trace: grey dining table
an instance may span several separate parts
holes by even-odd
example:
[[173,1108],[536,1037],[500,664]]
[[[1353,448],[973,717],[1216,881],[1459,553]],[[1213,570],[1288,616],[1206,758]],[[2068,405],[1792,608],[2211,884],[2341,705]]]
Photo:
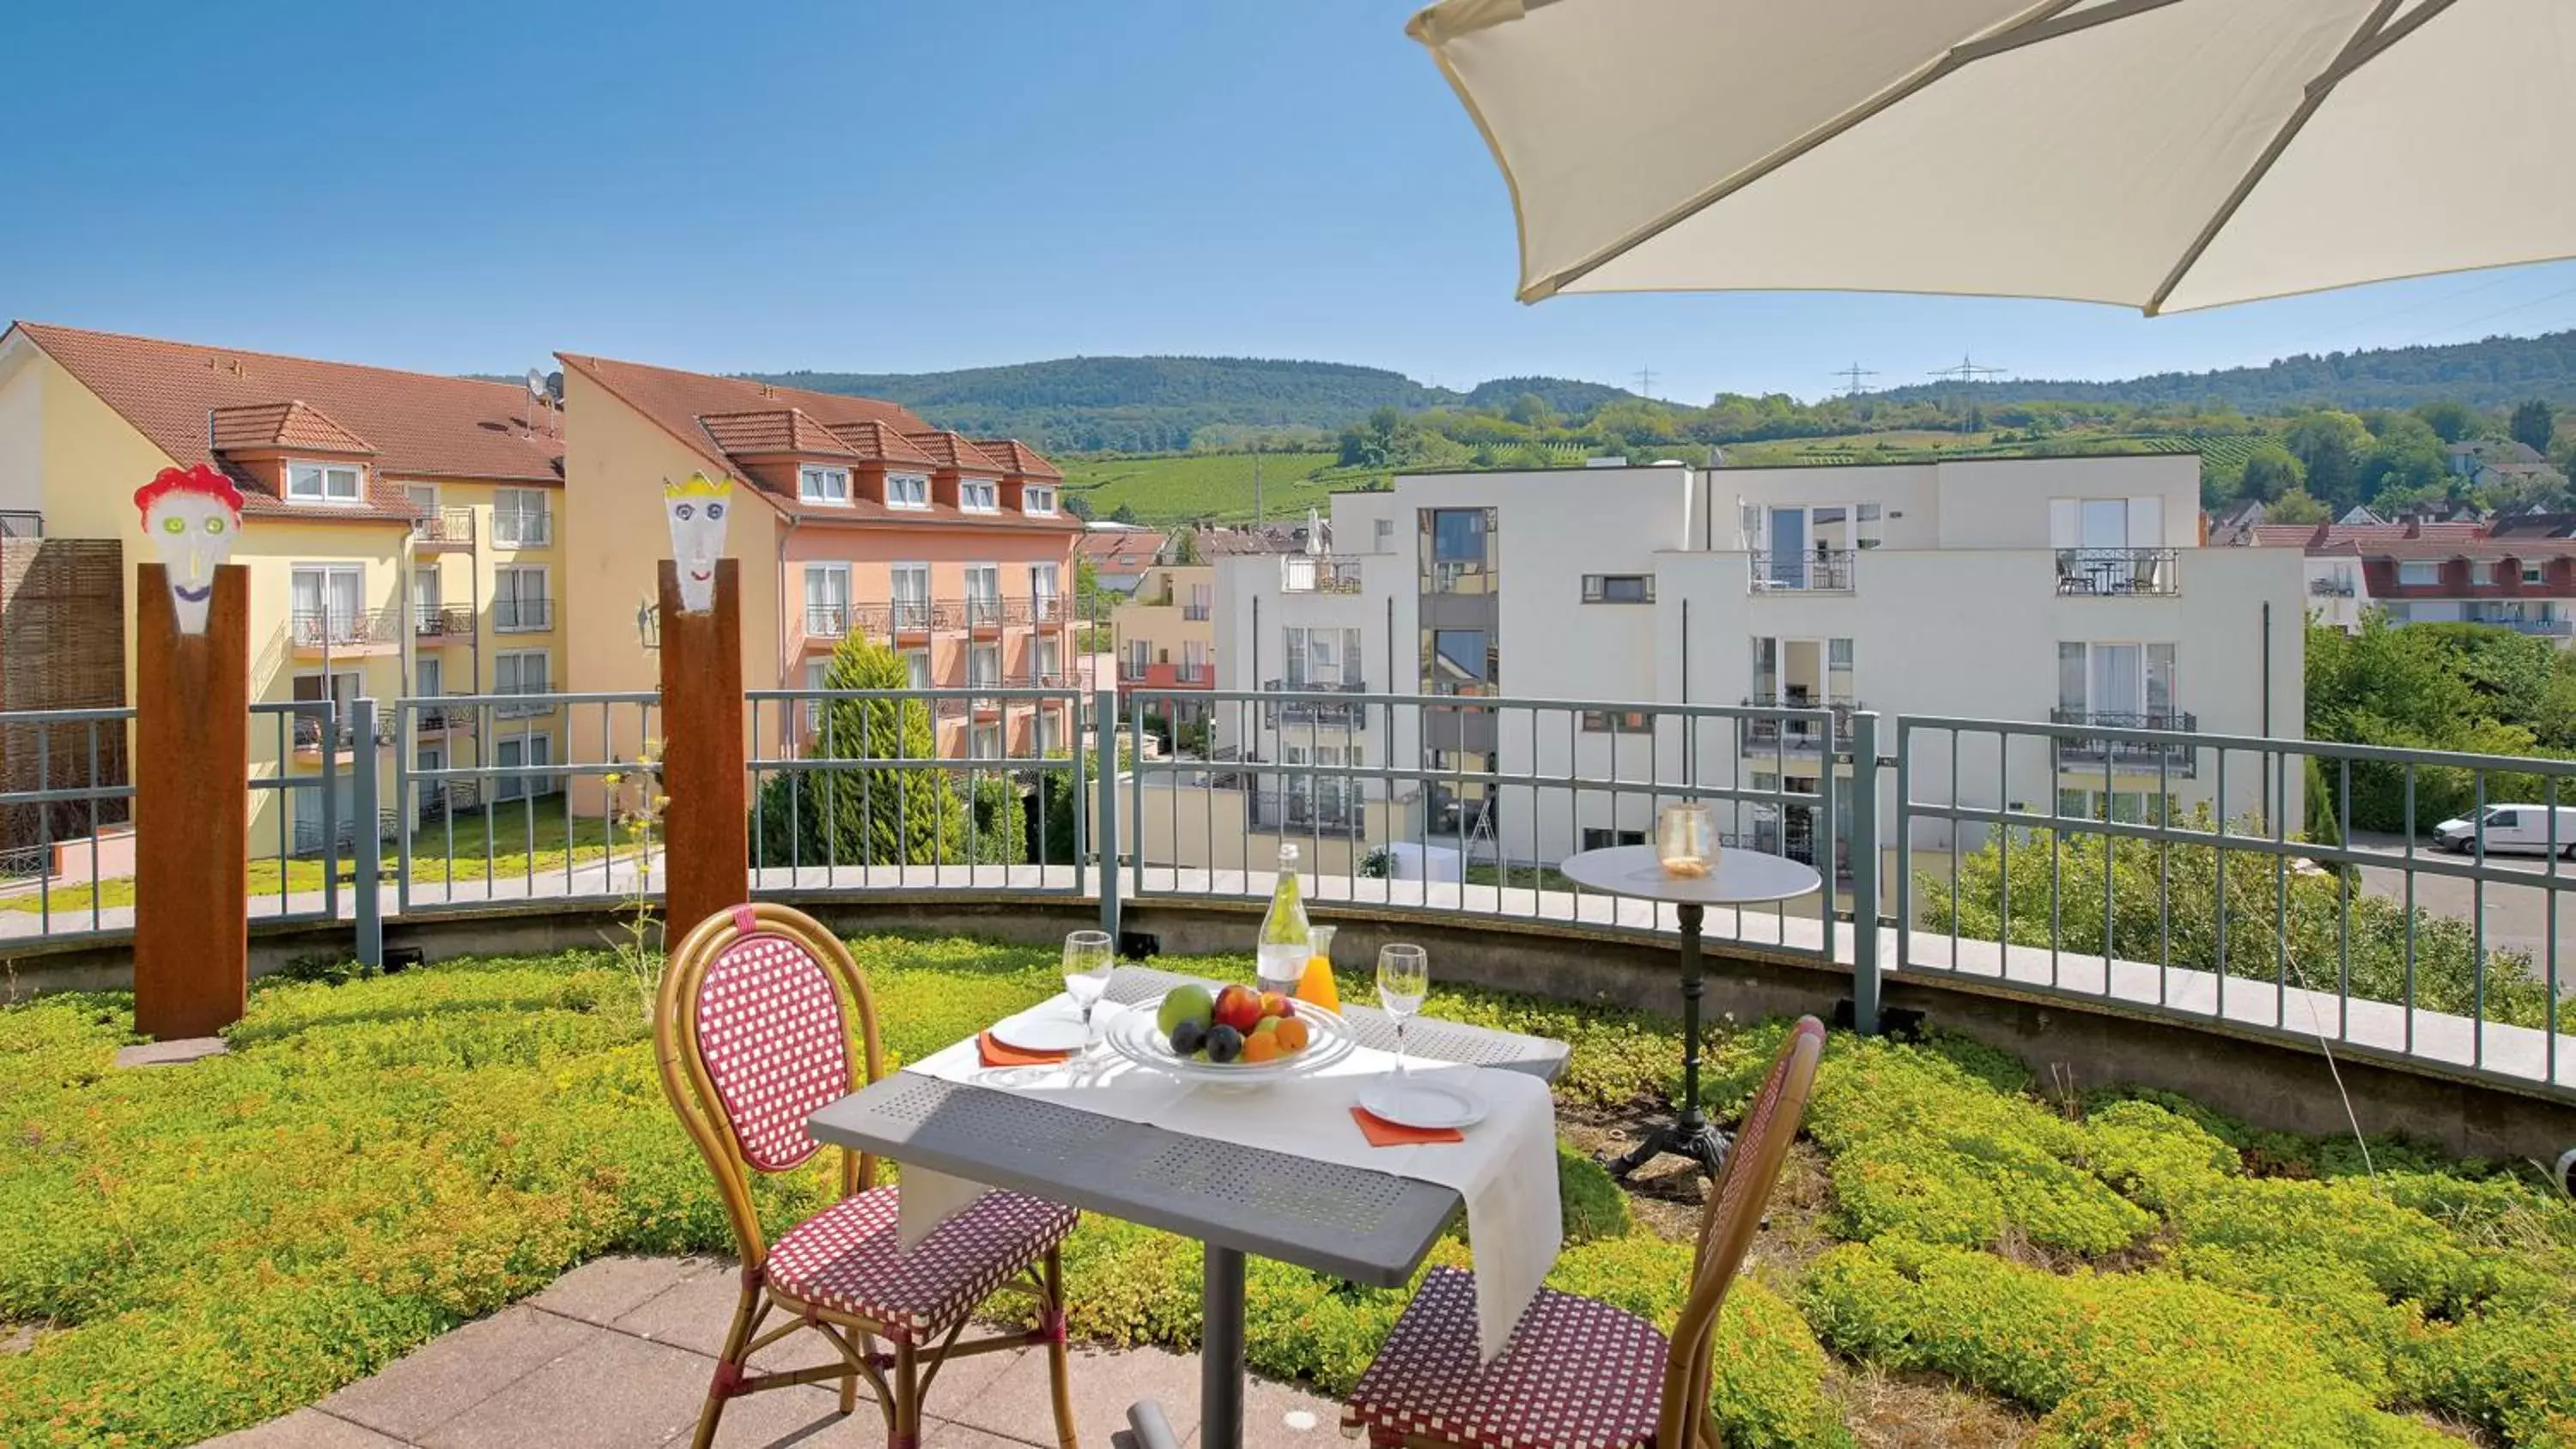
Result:
[[[1204,1246],[1200,1443],[1211,1449],[1240,1449],[1243,1427],[1245,1258],[1256,1254],[1376,1288],[1403,1286],[1464,1202],[1455,1190],[1420,1180],[1196,1137],[1022,1097],[1002,1088],[963,1084],[897,1071],[813,1115],[807,1126],[814,1139],[1194,1238]],[[1531,1073],[1552,1082],[1565,1066],[1565,1043],[1416,1016],[1404,1032],[1406,1055]],[[1107,999],[1131,1005],[1149,1002],[1194,977],[1124,964],[1112,976]],[[1351,1006],[1344,1011],[1362,1045],[1394,1049],[1394,1020],[1375,1008]]]

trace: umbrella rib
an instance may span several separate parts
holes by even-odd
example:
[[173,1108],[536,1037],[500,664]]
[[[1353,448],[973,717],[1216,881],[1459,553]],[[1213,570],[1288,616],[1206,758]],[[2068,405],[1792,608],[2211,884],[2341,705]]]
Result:
[[1582,261],[1526,285],[1520,294],[1523,302],[1542,301],[1655,237],[1978,60],[2087,28],[2169,6],[2179,0],[2113,0],[2081,15],[2060,20],[2079,0],[2041,0],[2017,20],[1981,38],[1956,45],[1876,95],[1807,132]]
[[2334,59],[2307,87],[2301,101],[2149,298],[2143,310],[2146,316],[2159,316],[2166,301],[2198,262],[2342,80],[2452,5],[2456,0],[2425,0],[2393,27],[2387,21],[2401,0],[2380,0]]

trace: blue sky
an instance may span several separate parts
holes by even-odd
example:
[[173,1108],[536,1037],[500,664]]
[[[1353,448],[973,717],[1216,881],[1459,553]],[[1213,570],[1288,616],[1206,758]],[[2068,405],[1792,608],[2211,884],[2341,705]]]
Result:
[[95,4],[0,6],[0,53],[13,59],[0,113],[0,314],[437,371],[517,371],[559,347],[704,369],[925,370],[1087,353],[1224,353],[1360,361],[1449,385],[1540,371],[1625,384],[1650,367],[1657,394],[1699,402],[1718,389],[1821,394],[1853,360],[1900,384],[1971,352],[2020,376],[2104,376],[2576,325],[2576,264],[2437,279],[2166,319],[2064,304],[1845,296],[1601,297],[1517,304],[1508,198],[1474,131],[1388,0],[1302,0],[1284,5],[1169,0],[675,4]]

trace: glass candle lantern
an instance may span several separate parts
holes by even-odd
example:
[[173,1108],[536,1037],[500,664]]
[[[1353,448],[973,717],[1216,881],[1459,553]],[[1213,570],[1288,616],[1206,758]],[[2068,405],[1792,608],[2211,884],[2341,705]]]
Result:
[[1660,865],[1667,875],[1682,877],[1705,877],[1715,870],[1719,851],[1712,808],[1703,802],[1683,802],[1665,806],[1658,815],[1657,848]]

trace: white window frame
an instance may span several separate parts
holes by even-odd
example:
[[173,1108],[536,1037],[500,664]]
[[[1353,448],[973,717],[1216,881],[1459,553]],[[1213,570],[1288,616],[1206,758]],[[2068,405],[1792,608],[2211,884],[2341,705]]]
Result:
[[[494,652],[493,693],[517,695],[552,693],[551,648],[539,647],[520,649],[501,649]],[[495,712],[504,718],[542,712],[542,707],[534,708],[523,705],[498,706]],[[527,661],[532,659],[539,663],[541,689],[528,689],[526,677]],[[505,688],[501,676],[505,663],[517,675],[516,679]]]
[[886,477],[886,499],[888,508],[911,509],[928,509],[930,505],[930,480],[927,474],[903,472],[889,472]]
[[[981,760],[999,760],[1005,758],[1002,725],[997,722],[971,724],[968,739],[968,758]],[[985,743],[988,738],[992,742],[988,751]]]
[[[901,630],[924,631],[930,627],[933,610],[931,599],[931,570],[928,562],[898,562],[889,565],[888,596],[893,627]],[[903,585],[908,580],[917,581],[918,588],[908,594]]]
[[[541,633],[550,631],[553,625],[551,604],[553,597],[549,568],[544,565],[501,565],[494,569],[493,611],[494,633]],[[538,583],[534,598],[544,606],[542,621],[534,623],[525,622],[502,623],[505,599],[514,609],[530,597],[517,581],[533,575]]]
[[990,513],[999,511],[999,485],[997,480],[967,477],[960,480],[959,505],[963,512]]
[[[558,762],[551,730],[502,733],[493,740],[493,762],[496,768],[550,767]],[[493,795],[496,800],[514,800],[559,792],[562,788],[562,777],[549,775],[504,774],[495,777]],[[521,759],[515,767],[506,765],[500,758],[502,749],[514,745],[519,747]],[[532,759],[531,755],[541,755],[543,759]]]
[[[355,645],[365,631],[365,572],[362,564],[310,563],[300,562],[290,565],[289,627],[299,646]],[[302,611],[296,603],[295,584],[299,576],[314,575],[320,579],[316,596],[325,617],[320,620],[298,620],[295,615]],[[348,591],[352,606],[344,617],[332,602],[334,578],[352,578],[357,581]]]
[[799,502],[844,507],[851,504],[851,470],[846,467],[823,465],[799,465]]
[[493,497],[493,540],[496,546],[539,548],[551,545],[551,501],[546,490],[531,488],[496,488]]
[[1030,567],[1030,582],[1032,601],[1031,620],[1036,623],[1052,622],[1061,615],[1060,565],[1052,561],[1032,563]]
[[[809,562],[804,564],[802,582],[805,613],[801,632],[811,637],[842,637],[851,627],[852,590],[850,564],[843,562]],[[837,628],[830,622],[818,629],[814,617],[817,610],[837,610]],[[824,597],[818,600],[816,586],[819,581],[826,585],[821,591]]]
[[[2399,560],[2397,566],[2396,580],[2400,587],[2437,587],[2441,581],[2441,563],[2437,560]],[[2421,577],[2409,576],[2421,572]]]
[[926,690],[933,687],[930,652],[925,648],[901,651],[907,670],[906,687],[915,690]]
[[[290,501],[338,506],[362,506],[366,501],[366,482],[364,465],[352,463],[289,459],[283,465],[286,495]],[[298,487],[299,473],[309,473],[316,485],[312,491],[306,491]],[[346,494],[333,491],[333,479],[344,474],[349,481]]]
[[981,689],[1000,688],[1002,681],[1002,652],[999,643],[971,643],[967,655],[967,687]]
[[1025,514],[1039,516],[1053,516],[1057,513],[1056,489],[1051,485],[1027,484],[1023,490],[1023,510]]

